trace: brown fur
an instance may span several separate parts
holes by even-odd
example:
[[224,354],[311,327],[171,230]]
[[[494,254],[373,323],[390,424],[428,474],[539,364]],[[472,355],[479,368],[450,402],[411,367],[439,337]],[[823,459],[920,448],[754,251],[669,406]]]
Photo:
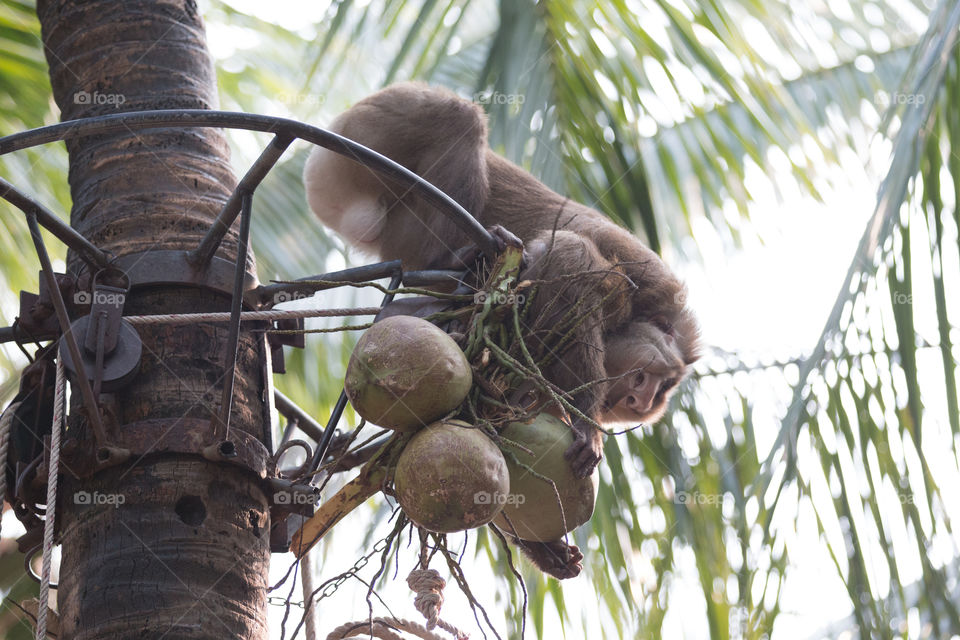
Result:
[[[520,238],[528,249],[528,267],[521,277],[541,281],[529,318],[532,345],[546,355],[556,346],[556,328],[569,320],[571,309],[586,314],[573,337],[544,367],[544,377],[565,392],[580,388],[571,399],[574,406],[597,423],[621,421],[654,421],[663,414],[670,394],[686,373],[687,366],[697,358],[698,326],[685,301],[685,288],[655,253],[599,212],[557,194],[526,171],[493,152],[486,143],[487,122],[482,109],[448,91],[416,83],[395,84],[363,100],[336,119],[331,128],[404,165],[450,195],[488,228],[499,224]],[[355,245],[384,259],[401,259],[406,269],[448,266],[454,251],[468,244],[466,237],[446,217],[393,182],[327,150],[317,149],[307,162],[305,177],[310,205],[321,218]],[[574,418],[575,444],[566,452],[577,474],[589,475],[603,455],[600,434],[585,421]],[[557,546],[544,545],[532,553],[528,541],[523,546],[543,569],[562,578],[580,571],[576,552],[557,557]]]

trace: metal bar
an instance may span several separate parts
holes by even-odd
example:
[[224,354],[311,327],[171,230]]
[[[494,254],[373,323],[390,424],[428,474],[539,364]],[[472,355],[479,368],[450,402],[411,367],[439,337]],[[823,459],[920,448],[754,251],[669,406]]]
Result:
[[0,138],[0,155],[45,143],[88,136],[142,129],[181,126],[211,127],[253,130],[297,137],[339,153],[392,178],[405,188],[425,199],[456,224],[488,258],[496,254],[497,242],[477,220],[453,199],[433,185],[402,166],[374,151],[332,132],[288,119],[253,114],[195,109],[191,110],[159,110],[112,114],[64,122]]
[[20,335],[18,330],[16,326],[10,326],[6,327],[0,328],[0,343],[3,343],[15,341],[19,341]]
[[[345,389],[340,394],[340,395],[323,432],[322,437],[318,442],[309,471],[315,471],[320,465],[325,457],[334,433],[336,427],[346,406],[347,400]],[[391,291],[399,287],[402,279],[402,273],[398,273],[393,276],[388,287]],[[392,302],[395,296],[393,293],[386,293],[380,306],[382,308]]]
[[223,238],[240,212],[243,194],[253,193],[295,138],[291,136],[278,134],[271,141],[239,182],[214,222],[198,246],[189,256],[190,262],[196,265],[207,265],[221,243]]
[[285,283],[277,283],[258,287],[251,293],[259,302],[267,302],[272,300],[274,303],[286,301],[278,298],[285,294],[322,291],[339,285],[329,284],[317,284],[316,281],[323,281],[347,284],[369,281],[396,275],[402,269],[400,260],[394,260],[323,274],[298,279],[294,282],[303,284]]
[[102,422],[98,404],[84,367],[81,353],[73,332],[64,302],[56,281],[50,259],[43,241],[37,218],[34,212],[30,212],[26,216],[30,231],[41,265],[42,272],[47,284],[62,333],[62,337],[66,342],[68,350],[77,370],[78,383],[86,412],[99,447],[105,447],[107,443],[105,428]]
[[240,325],[243,297],[243,286],[246,270],[252,202],[252,192],[245,192],[241,199],[241,222],[239,244],[231,303],[231,316],[228,336],[224,377],[219,420],[219,424],[214,424],[214,434],[221,433],[224,441],[228,439],[235,380],[235,372],[239,347]]
[[313,459],[310,465],[308,473],[314,471],[319,468],[327,452],[334,433],[347,403],[348,399],[345,390],[341,390],[340,394],[316,447]]
[[402,281],[403,273],[400,274],[396,274],[392,279],[388,287],[391,292],[384,295],[383,300],[381,304],[381,308],[386,306],[393,301],[395,294],[391,291],[398,289]]
[[107,268],[110,264],[110,257],[90,242],[70,226],[64,222],[54,213],[4,179],[0,177],[0,197],[6,200],[26,214],[33,214],[40,224],[87,262],[100,268]]
[[278,412],[286,417],[288,421],[296,421],[298,428],[315,441],[319,442],[322,438],[323,434],[323,427],[301,408],[295,404],[292,400],[276,389],[274,393],[274,398]]
[[411,287],[420,287],[441,284],[460,284],[468,275],[468,271],[448,270],[438,270],[431,270],[409,271],[403,274],[403,285]]
[[[298,423],[297,419],[288,419],[281,437],[280,441],[277,446],[278,450],[286,445],[291,439],[294,430]],[[272,446],[270,451],[273,451]]]

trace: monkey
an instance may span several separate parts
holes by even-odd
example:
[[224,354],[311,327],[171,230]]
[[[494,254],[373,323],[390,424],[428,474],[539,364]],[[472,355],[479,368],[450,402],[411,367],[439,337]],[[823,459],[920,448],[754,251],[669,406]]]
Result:
[[[557,194],[525,170],[493,151],[488,145],[486,116],[479,106],[445,89],[410,82],[394,84],[360,101],[332,121],[331,130],[368,147],[413,171],[452,197],[504,244],[514,234],[525,246],[524,268],[519,277],[542,283],[534,299],[532,337],[544,336],[575,307],[588,316],[576,326],[576,335],[543,369],[544,378],[564,392],[573,392],[570,401],[580,415],[570,417],[575,439],[565,454],[577,476],[588,477],[602,459],[602,434],[590,423],[653,422],[664,414],[668,399],[699,354],[699,325],[686,303],[686,288],[653,251],[602,213]],[[400,259],[405,269],[446,268],[470,240],[445,215],[390,179],[339,154],[317,146],[306,161],[304,179],[308,204],[321,220],[359,251],[386,260]],[[574,545],[524,542],[521,547],[541,569],[560,578],[578,574],[582,555]]]

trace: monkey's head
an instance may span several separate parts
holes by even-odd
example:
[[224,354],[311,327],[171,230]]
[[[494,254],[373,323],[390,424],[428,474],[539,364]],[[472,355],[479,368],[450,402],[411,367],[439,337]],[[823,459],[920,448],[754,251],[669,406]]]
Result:
[[605,341],[604,367],[609,378],[615,378],[608,388],[601,422],[655,422],[664,414],[670,397],[678,385],[688,374],[690,365],[698,359],[699,327],[691,311],[681,306],[672,321],[660,315],[650,319],[631,322]]

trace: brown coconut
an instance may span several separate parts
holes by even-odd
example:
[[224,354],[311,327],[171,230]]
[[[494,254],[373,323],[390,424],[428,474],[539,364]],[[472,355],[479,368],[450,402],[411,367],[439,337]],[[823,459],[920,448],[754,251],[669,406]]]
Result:
[[468,361],[459,347],[447,334],[426,320],[410,316],[392,316],[378,322],[363,333],[351,356],[345,378],[345,390],[352,405],[359,415],[375,425],[400,431],[412,431],[439,419],[460,405],[471,387],[472,375]]
[[[523,449],[504,442],[504,450],[514,453],[521,466],[506,456],[509,470],[511,493],[504,508],[494,521],[499,527],[525,540],[544,542],[556,540],[589,520],[593,512],[597,489],[597,474],[591,474],[591,478],[577,478],[563,455],[574,439],[572,430],[560,420],[546,413],[542,413],[529,423],[514,422],[508,425],[500,434],[504,439],[519,444]],[[553,484],[533,474],[521,465],[529,467],[542,477],[552,480]]]
[[449,533],[477,527],[489,522],[497,515],[509,493],[509,474],[505,459],[496,444],[481,431],[461,421],[452,420],[432,424],[415,434],[399,456],[394,478],[394,486],[398,500],[408,518],[425,529],[439,533]]

